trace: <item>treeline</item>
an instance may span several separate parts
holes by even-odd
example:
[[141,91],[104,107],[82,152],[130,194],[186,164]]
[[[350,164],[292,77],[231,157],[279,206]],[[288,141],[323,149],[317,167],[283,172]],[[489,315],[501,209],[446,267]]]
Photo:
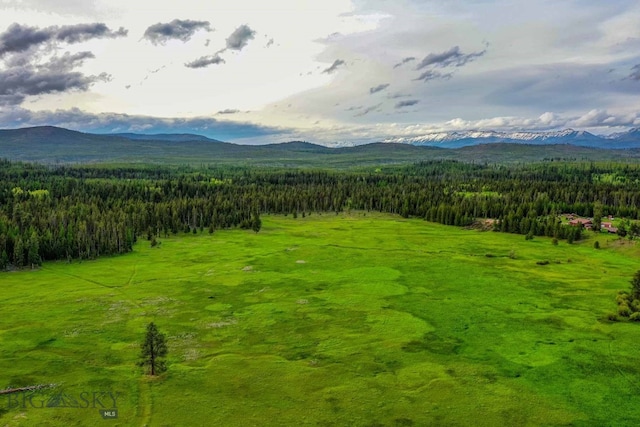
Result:
[[104,255],[128,252],[138,237],[166,236],[181,232],[213,232],[217,229],[236,227],[259,229],[260,213],[304,215],[316,212],[338,212],[346,210],[376,211],[421,218],[447,225],[468,226],[478,218],[494,218],[496,231],[555,237],[559,239],[579,240],[582,229],[562,225],[558,217],[563,211],[591,217],[596,206],[605,215],[623,216],[634,219],[640,217],[640,168],[633,165],[616,164],[560,163],[506,166],[468,164],[451,161],[422,162],[408,167],[390,168],[384,171],[351,171],[252,169],[245,168],[135,167],[76,166],[54,167],[0,161],[0,267],[37,265],[44,260],[93,258]]

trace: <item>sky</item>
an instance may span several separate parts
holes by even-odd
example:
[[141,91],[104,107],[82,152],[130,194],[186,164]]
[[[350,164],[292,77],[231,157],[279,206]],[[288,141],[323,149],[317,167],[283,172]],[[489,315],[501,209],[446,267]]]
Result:
[[441,131],[487,130],[506,131],[544,131],[571,128],[605,135],[640,126],[640,3],[636,0],[244,0],[0,0],[0,128],[52,125],[88,132],[194,133],[229,142],[255,144],[301,140],[328,145],[354,144],[414,137]]

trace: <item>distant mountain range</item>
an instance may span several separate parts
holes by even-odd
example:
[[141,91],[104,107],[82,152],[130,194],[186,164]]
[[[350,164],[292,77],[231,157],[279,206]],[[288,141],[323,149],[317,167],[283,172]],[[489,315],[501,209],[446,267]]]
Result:
[[[606,136],[595,135],[586,131],[578,131],[571,129],[547,132],[529,132],[523,131],[513,132],[491,131],[457,131],[430,133],[420,136],[387,138],[381,142],[386,143],[392,143],[445,148],[457,148],[485,144],[502,143],[540,145],[571,145],[583,147],[609,149],[625,149],[640,148],[640,128],[634,128],[624,132],[616,133]],[[142,141],[173,143],[195,142],[214,143],[224,143],[221,141],[196,134],[150,134],[128,133],[98,134],[86,133],[50,126],[43,126],[17,129],[0,130],[0,141],[17,141],[50,143],[91,142],[101,141],[105,142]],[[330,148],[343,148],[356,146],[347,142],[337,143],[330,144]]]
[[112,164],[137,163],[244,165],[279,167],[344,167],[410,163],[440,159],[494,163],[551,160],[615,160],[640,158],[640,128],[605,137],[572,130],[542,133],[524,132],[446,132],[414,138],[396,138],[377,143],[353,146],[338,144],[332,147],[297,141],[264,145],[242,145],[223,142],[193,134],[161,134],[151,135],[131,133],[107,134],[91,134],[50,126],[0,130],[0,158],[14,160],[55,164],[107,162]]
[[62,142],[66,143],[74,141],[83,141],[87,142],[128,140],[133,141],[153,141],[176,142],[187,142],[194,141],[219,143],[220,141],[195,134],[148,134],[126,133],[100,134],[87,133],[51,126],[26,127],[24,128],[0,130],[0,141],[10,141],[43,142],[47,143],[58,142]]
[[414,137],[385,138],[384,143],[401,143],[422,146],[432,146],[446,148],[456,148],[481,144],[498,143],[532,144],[537,145],[547,145],[566,144],[584,147],[608,149],[621,149],[640,148],[640,128],[634,128],[626,132],[618,133],[607,136],[600,136],[584,131],[578,131],[571,129],[549,132],[511,132],[489,131],[459,131],[432,133]]
[[120,137],[132,140],[149,141],[157,141],[180,142],[198,141],[215,142],[223,142],[218,140],[195,134],[148,134],[126,133],[116,133],[112,134],[103,134],[106,136],[111,136]]

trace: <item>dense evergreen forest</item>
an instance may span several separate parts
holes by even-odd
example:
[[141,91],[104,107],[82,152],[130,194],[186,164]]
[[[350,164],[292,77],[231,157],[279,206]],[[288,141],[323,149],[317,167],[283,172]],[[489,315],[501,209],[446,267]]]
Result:
[[137,238],[151,239],[181,232],[212,233],[217,229],[236,227],[260,230],[260,214],[306,215],[354,210],[386,212],[451,225],[466,226],[481,218],[494,218],[494,231],[550,236],[571,241],[580,239],[582,229],[561,224],[559,214],[570,212],[583,216],[610,215],[632,219],[640,219],[640,165],[612,163],[550,162],[526,165],[481,165],[451,161],[437,161],[365,171],[342,171],[287,169],[253,169],[237,167],[98,166],[94,165],[57,167],[0,161],[0,269],[38,265],[44,260],[70,259],[89,259],[104,255],[129,252]]

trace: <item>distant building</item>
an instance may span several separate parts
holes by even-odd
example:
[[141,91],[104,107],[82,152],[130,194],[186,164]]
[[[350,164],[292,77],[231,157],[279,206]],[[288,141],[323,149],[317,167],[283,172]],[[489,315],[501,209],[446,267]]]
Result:
[[586,229],[590,229],[594,226],[592,220],[585,218],[576,218],[569,221],[569,225],[574,226],[578,226],[582,225]]
[[613,234],[617,234],[618,228],[613,226],[614,225],[610,222],[602,222],[601,224],[601,228],[602,230],[606,230],[609,233]]

